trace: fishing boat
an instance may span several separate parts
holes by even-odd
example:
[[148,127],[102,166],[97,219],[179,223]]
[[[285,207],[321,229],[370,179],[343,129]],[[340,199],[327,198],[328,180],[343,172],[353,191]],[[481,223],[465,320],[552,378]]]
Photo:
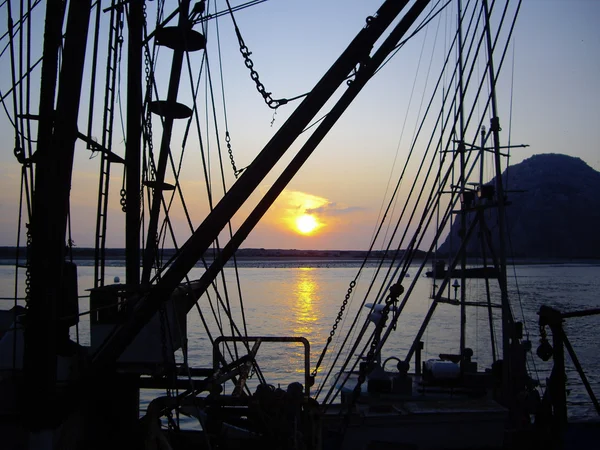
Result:
[[[138,449],[239,448],[254,445],[272,449],[489,448],[529,443],[550,428],[532,426],[532,416],[541,409],[537,385],[525,367],[532,348],[511,310],[507,286],[504,214],[508,201],[503,185],[503,156],[512,146],[502,145],[499,109],[495,90],[521,2],[443,2],[386,0],[367,17],[347,47],[307,94],[276,100],[261,80],[236,18],[263,0],[244,3],[97,0],[20,2],[7,0],[2,3],[9,27],[2,37],[2,65],[12,83],[0,92],[14,138],[14,154],[20,169],[20,212],[16,245],[14,306],[2,312],[0,399],[3,449]],[[455,27],[441,56],[441,75],[433,80],[408,157],[384,216],[390,218],[407,169],[417,163],[416,176],[396,224],[384,238],[381,223],[367,253],[384,239],[375,277],[332,363],[325,369],[332,342],[363,267],[374,259],[367,255],[348,291],[314,367],[309,342],[302,336],[256,336],[234,321],[235,308],[221,283],[226,263],[236,266],[236,251],[365,86],[413,38],[425,32],[446,11],[452,11]],[[215,108],[213,84],[210,29],[227,17],[249,77],[269,109],[290,108],[292,112],[248,166],[240,167],[235,157],[236,143],[228,126],[225,104]],[[75,237],[82,231],[71,219],[78,200],[72,184],[83,153],[94,158],[98,191],[94,224],[94,287],[84,294],[78,288]],[[298,344],[303,354],[302,376],[282,388],[272,385],[258,363],[261,348],[268,344]],[[433,359],[421,360],[426,329],[440,304],[459,310],[458,344]],[[413,339],[406,341],[405,354],[387,354],[385,344],[414,300],[431,303]],[[449,267],[436,278],[425,298],[415,288],[451,226],[459,228],[462,241],[457,251],[448,252]],[[482,308],[489,318],[491,355],[485,368],[467,341],[467,308]],[[123,217],[126,276],[124,282],[106,279],[109,238],[115,207]],[[212,355],[211,365],[198,366],[188,354],[187,314],[196,309],[206,327],[206,351]],[[484,295],[476,299],[467,298],[467,243],[475,236],[482,238],[479,257],[486,282]],[[197,221],[191,218],[181,177],[190,170],[206,180],[207,214]],[[211,174],[207,148],[216,146],[222,168],[230,162],[234,183]],[[245,207],[268,175],[277,177],[254,206]],[[89,322],[89,345],[78,342],[84,316]],[[173,218],[179,212],[188,228],[183,241]],[[140,391],[157,393],[140,410]],[[482,179],[485,163],[495,168],[493,181]],[[552,402],[545,423],[554,423],[556,406]],[[216,309],[228,320],[210,322]],[[89,297],[88,309],[81,311],[81,295]],[[202,276],[192,280],[189,273],[199,266]],[[245,218],[234,227],[231,219],[243,212]],[[186,150],[192,146],[201,152],[190,157]],[[274,173],[280,159],[287,166]]]

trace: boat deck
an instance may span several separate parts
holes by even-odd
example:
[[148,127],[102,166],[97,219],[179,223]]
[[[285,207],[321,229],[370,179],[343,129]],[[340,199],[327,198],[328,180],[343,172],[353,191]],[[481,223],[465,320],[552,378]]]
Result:
[[[379,376],[374,387],[365,382],[357,399],[353,402],[353,392],[358,376],[352,373],[342,391],[342,403],[328,407],[323,418],[323,426],[330,431],[348,423],[342,448],[350,450],[374,448],[450,449],[502,448],[508,410],[493,399],[492,389],[485,389],[490,380],[487,374],[473,374],[471,382],[450,382],[433,384],[424,380],[421,375],[410,374],[410,390],[404,379],[404,391],[387,383],[384,377]],[[391,377],[397,376],[397,372],[385,374]]]

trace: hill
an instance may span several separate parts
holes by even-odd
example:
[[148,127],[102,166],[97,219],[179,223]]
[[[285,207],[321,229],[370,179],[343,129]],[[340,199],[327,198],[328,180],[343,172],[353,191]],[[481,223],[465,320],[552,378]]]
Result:
[[[516,257],[531,258],[600,258],[600,174],[580,159],[560,154],[539,154],[509,168],[502,174],[509,204],[507,208],[507,227],[509,234],[508,253]],[[441,254],[456,250],[459,244],[458,231],[458,222],[454,223],[453,229],[440,249]],[[496,211],[491,209],[485,218],[494,236],[497,225]],[[479,255],[479,243],[473,239],[468,248],[468,254]],[[489,184],[495,184],[494,178]]]

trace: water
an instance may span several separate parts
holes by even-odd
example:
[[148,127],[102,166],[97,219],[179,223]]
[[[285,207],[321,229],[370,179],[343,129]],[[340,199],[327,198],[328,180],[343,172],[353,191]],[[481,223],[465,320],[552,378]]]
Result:
[[[244,261],[238,269],[248,336],[303,336],[310,341],[312,371],[326,342],[351,282],[357,274],[358,265],[351,261],[280,260],[276,261]],[[526,335],[532,342],[534,353],[540,340],[537,312],[543,303],[564,312],[600,307],[600,264],[558,264],[554,265],[518,265],[509,269],[509,287],[515,318],[525,322]],[[431,304],[432,280],[416,276],[417,266],[410,269],[402,284],[413,291],[382,353],[383,359],[393,356],[403,359]],[[303,347],[296,343],[263,343],[257,356],[260,367],[270,383],[285,386],[291,381],[304,381]],[[595,393],[600,395],[600,361],[597,350],[597,330],[600,318],[595,316],[566,320],[565,331],[578,356]],[[436,357],[440,353],[458,353],[459,333],[459,308],[453,305],[439,304],[424,336],[423,360]],[[348,329],[352,340],[357,335],[360,326],[351,327],[352,319],[361,306],[370,281],[376,274],[375,267],[367,267],[348,298],[348,302],[319,372],[313,392],[320,386]],[[479,367],[489,367],[492,361],[488,309],[471,307],[467,311],[466,343],[472,348]],[[212,347],[197,309],[188,313],[189,363],[195,367],[206,367],[212,364]],[[568,355],[567,364],[569,412],[572,418],[594,417],[595,411]],[[230,335],[230,326],[223,309],[218,303],[214,291],[200,299],[199,306],[213,336],[218,336],[220,326]],[[223,304],[229,302],[233,317],[241,328],[242,309],[240,305],[234,268],[227,268],[225,285],[221,279],[217,281]],[[0,265],[0,297],[14,296],[14,267]],[[78,269],[79,292],[82,297],[93,284],[93,267],[82,261]],[[485,289],[484,280],[472,280],[467,287],[467,300],[482,300]],[[539,380],[543,386],[551,366],[536,357],[529,360],[530,369],[537,369]],[[78,330],[81,345],[89,345],[89,316],[82,317],[77,330],[72,328],[74,339]],[[112,280],[116,275],[124,279],[124,269],[121,262],[115,262],[106,268],[106,280]],[[80,312],[89,311],[89,301],[83,296],[80,300]],[[492,286],[493,303],[499,303],[498,288]],[[190,274],[192,279],[200,277],[201,269],[197,268]],[[498,326],[499,310],[495,309],[493,318]],[[371,303],[378,292],[374,289],[368,299]],[[454,289],[450,288],[447,297],[454,298]],[[494,339],[498,340],[500,336],[498,327]]]

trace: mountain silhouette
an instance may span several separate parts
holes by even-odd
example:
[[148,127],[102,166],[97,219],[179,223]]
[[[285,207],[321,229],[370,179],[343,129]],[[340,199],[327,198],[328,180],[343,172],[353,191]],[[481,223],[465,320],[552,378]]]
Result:
[[[506,224],[508,232],[507,247],[507,255],[526,258],[600,258],[600,174],[580,159],[560,154],[539,154],[531,157],[518,164],[509,167],[502,175],[508,203],[506,210]],[[456,220],[444,243],[438,251],[443,254],[454,254],[460,245],[459,230],[459,221]],[[493,237],[497,234],[498,221],[496,208],[485,211],[485,221]],[[471,256],[479,256],[481,252],[481,244],[477,236],[481,233],[474,233],[467,247],[467,253]],[[493,248],[498,248],[499,243],[497,238],[493,238]],[[495,178],[487,184],[495,185]]]

